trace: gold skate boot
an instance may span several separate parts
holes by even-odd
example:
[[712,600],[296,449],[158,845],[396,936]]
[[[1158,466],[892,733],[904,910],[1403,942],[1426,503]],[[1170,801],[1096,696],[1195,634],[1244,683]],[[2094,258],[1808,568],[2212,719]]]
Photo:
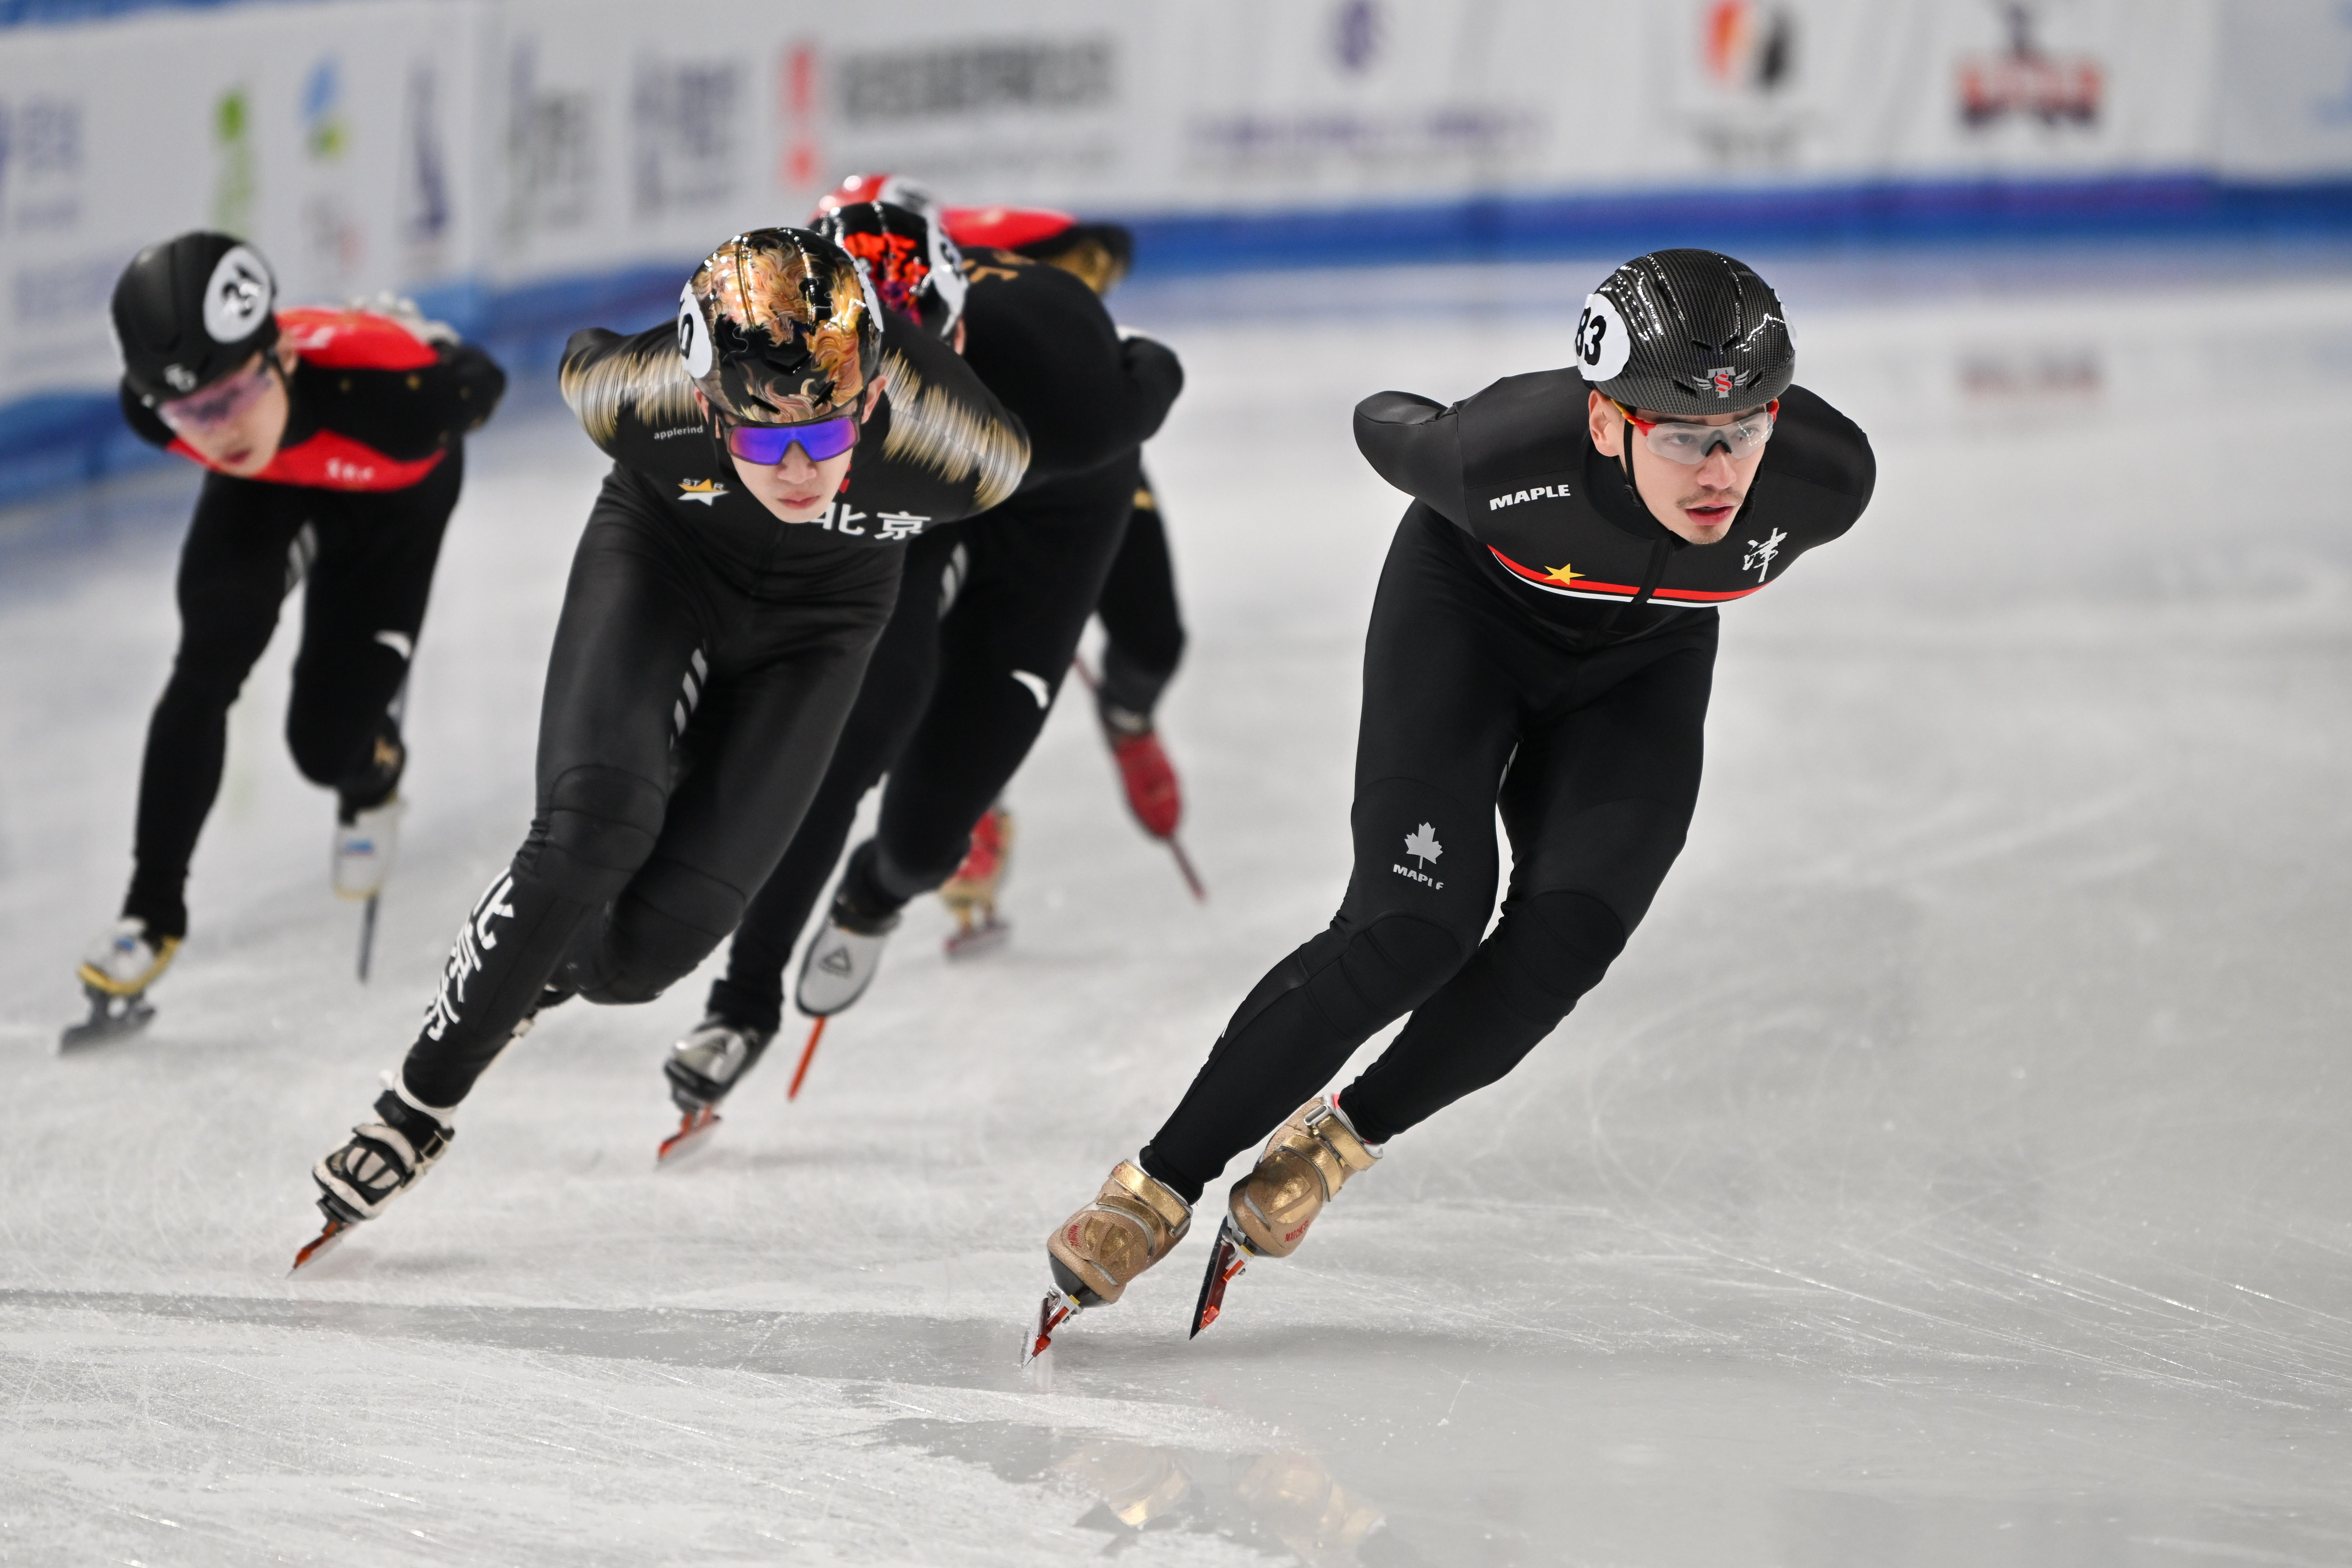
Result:
[[950,958],[973,957],[1003,946],[1013,928],[996,913],[997,896],[1007,872],[1014,837],[1012,814],[1000,804],[991,805],[974,826],[967,856],[951,877],[938,890],[941,901],[956,917],[959,928],[945,941],[945,951]]
[[1024,1342],[1023,1363],[1026,1364],[1048,1348],[1054,1331],[1078,1309],[1114,1304],[1135,1278],[1168,1254],[1188,1233],[1192,1212],[1186,1201],[1129,1161],[1118,1163],[1093,1200],[1060,1225],[1048,1237],[1049,1262],[1055,1284],[1045,1296],[1034,1333]]
[[1194,1336],[1218,1318],[1226,1286],[1244,1270],[1250,1257],[1285,1258],[1296,1251],[1315,1218],[1351,1175],[1369,1170],[1381,1154],[1359,1137],[1331,1098],[1319,1096],[1305,1104],[1274,1133],[1253,1171],[1231,1189],[1228,1207],[1205,1273],[1192,1330]]

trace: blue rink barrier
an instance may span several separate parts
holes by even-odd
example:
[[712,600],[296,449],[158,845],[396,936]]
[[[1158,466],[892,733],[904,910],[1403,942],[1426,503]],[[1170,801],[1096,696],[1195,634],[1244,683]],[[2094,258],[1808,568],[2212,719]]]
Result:
[[[2140,247],[2242,243],[2252,248],[2352,237],[2352,180],[2255,185],[2183,175],[2085,181],[1917,183],[1549,197],[1474,197],[1437,203],[1245,214],[1120,215],[1136,231],[1139,279],[1248,270],[1593,257],[1685,244],[1727,249],[1916,250],[1964,255],[1970,248],[2042,244],[2113,244]],[[509,397],[525,405],[552,395],[552,371],[570,331],[591,324],[634,331],[665,319],[693,256],[497,289],[477,282],[441,287],[420,295],[419,304],[499,353],[515,383]],[[0,504],[151,465],[161,458],[123,428],[112,392],[41,395],[0,406]]]

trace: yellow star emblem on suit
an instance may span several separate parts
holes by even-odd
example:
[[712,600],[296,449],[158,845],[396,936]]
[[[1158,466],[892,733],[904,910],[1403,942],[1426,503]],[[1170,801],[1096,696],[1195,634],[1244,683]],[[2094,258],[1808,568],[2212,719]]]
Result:
[[1545,580],[1567,586],[1587,574],[1576,573],[1569,563],[1565,563],[1549,571]]

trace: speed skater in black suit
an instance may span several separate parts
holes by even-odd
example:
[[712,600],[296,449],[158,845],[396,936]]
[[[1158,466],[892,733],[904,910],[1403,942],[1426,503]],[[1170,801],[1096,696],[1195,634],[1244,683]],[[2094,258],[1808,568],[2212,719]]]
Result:
[[536,813],[526,841],[467,915],[418,1037],[366,1122],[314,1169],[328,1237],[379,1213],[447,1147],[452,1113],[480,1074],[544,1006],[575,994],[608,1005],[651,1000],[723,942],[791,839],[825,768],[896,596],[907,547],[930,528],[993,506],[1014,489],[1027,462],[1022,428],[946,344],[880,308],[860,268],[834,242],[802,229],[763,229],[733,237],[704,260],[683,290],[676,321],[627,338],[595,329],[573,335],[561,368],[562,392],[590,437],[614,459],[576,552],[551,650],[539,731]]
[[92,1014],[65,1034],[68,1047],[137,1028],[152,1016],[144,994],[170,964],[189,926],[184,890],[191,857],[221,784],[229,708],[274,632],[282,602],[299,581],[308,584],[285,732],[302,774],[337,794],[330,886],[344,899],[373,900],[392,861],[405,751],[396,711],[425,613],[442,536],[463,480],[463,437],[488,420],[505,388],[502,371],[487,354],[389,296],[378,309],[278,309],[272,272],[257,250],[228,235],[194,230],[139,252],[119,278],[110,309],[125,364],[119,401],[137,435],[207,469],[181,557],[176,591],[182,630],[172,673],[150,721],[140,784],[133,875],[118,921],[96,939],[79,970]]
[[[816,798],[784,858],[747,910],[702,1023],[676,1046],[665,1068],[685,1138],[709,1126],[715,1107],[766,1050],[781,1023],[786,963],[839,858],[861,799],[887,772],[877,833],[849,855],[825,922],[809,945],[798,985],[800,1005],[822,1022],[862,995],[904,904],[946,881],[965,858],[980,820],[1035,741],[1107,574],[1136,489],[1139,444],[1159,427],[1182,384],[1176,355],[1147,337],[1120,335],[1096,293],[1071,274],[1003,251],[964,252],[957,279],[965,363],[1025,425],[1032,464],[1019,491],[985,514],[919,543],[909,557],[908,584]],[[859,251],[890,245],[907,266],[941,243],[928,196],[904,181],[865,175],[829,197],[843,244]],[[938,331],[947,330],[938,271],[912,285],[908,298]]]
[[[1183,814],[1180,783],[1155,729],[1154,711],[1181,660],[1186,640],[1160,505],[1148,476],[1140,473],[1129,523],[1095,607],[1106,636],[1094,691],[1098,721],[1118,768],[1130,810],[1148,835],[1169,843],[1197,898],[1203,893],[1175,838]],[[945,226],[960,246],[1007,249],[1071,272],[1107,298],[1133,265],[1133,236],[1121,225],[1082,221],[1064,211],[1001,206],[944,209]],[[987,847],[975,841],[974,856],[984,856]]]
[[[1451,408],[1397,391],[1369,396],[1355,411],[1357,444],[1381,476],[1413,498],[1390,547],[1368,630],[1351,824],[1356,857],[1346,895],[1331,925],[1275,965],[1243,1001],[1171,1116],[1047,1241],[1053,1282],[1024,1347],[1034,1357],[1069,1312],[1112,1302],[1187,1233],[1193,1206],[1234,1155],[1273,1132],[1253,1169],[1233,1186],[1192,1319],[1195,1334],[1217,1315],[1226,1285],[1251,1257],[1288,1257],[1345,1181],[1371,1168],[1388,1141],[1511,1070],[1601,977],[1639,923],[1682,846],[1696,798],[1719,607],[1776,584],[1804,552],[1844,534],[1869,502],[1875,462],[1860,429],[1793,380],[1794,356],[1777,295],[1747,266],[1709,251],[1668,249],[1626,262],[1586,300],[1572,367],[1505,378]],[[1334,1098],[1320,1092],[1369,1036],[1408,1012],[1412,1016],[1385,1052]],[[1500,921],[1482,942],[1499,878],[1491,822],[1497,809],[1513,849]]]

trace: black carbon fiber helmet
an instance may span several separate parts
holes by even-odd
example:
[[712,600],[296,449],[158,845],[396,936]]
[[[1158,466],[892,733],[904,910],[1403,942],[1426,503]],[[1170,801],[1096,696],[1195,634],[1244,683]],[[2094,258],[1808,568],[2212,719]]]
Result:
[[1794,354],[1778,296],[1749,267],[1727,256],[1700,249],[1669,249],[1641,256],[1621,266],[1588,298],[1577,330],[1575,363],[1589,384],[1628,407],[1685,416],[1727,413],[1759,406],[1779,396],[1793,380]]
[[884,201],[840,205],[814,222],[812,227],[837,244],[862,265],[882,305],[917,322],[944,340],[952,337],[962,312],[966,289],[960,251],[942,227],[919,212]]
[[257,251],[229,235],[197,229],[139,251],[119,278],[110,301],[111,323],[122,354],[125,376],[132,392],[147,405],[186,395],[241,367],[254,353],[273,344],[278,337],[273,274]]
[[719,417],[761,426],[802,423],[855,412],[881,363],[882,329],[878,301],[858,265],[834,241],[806,229],[766,228],[734,237],[705,258],[682,292],[677,321],[678,348],[688,371]]

